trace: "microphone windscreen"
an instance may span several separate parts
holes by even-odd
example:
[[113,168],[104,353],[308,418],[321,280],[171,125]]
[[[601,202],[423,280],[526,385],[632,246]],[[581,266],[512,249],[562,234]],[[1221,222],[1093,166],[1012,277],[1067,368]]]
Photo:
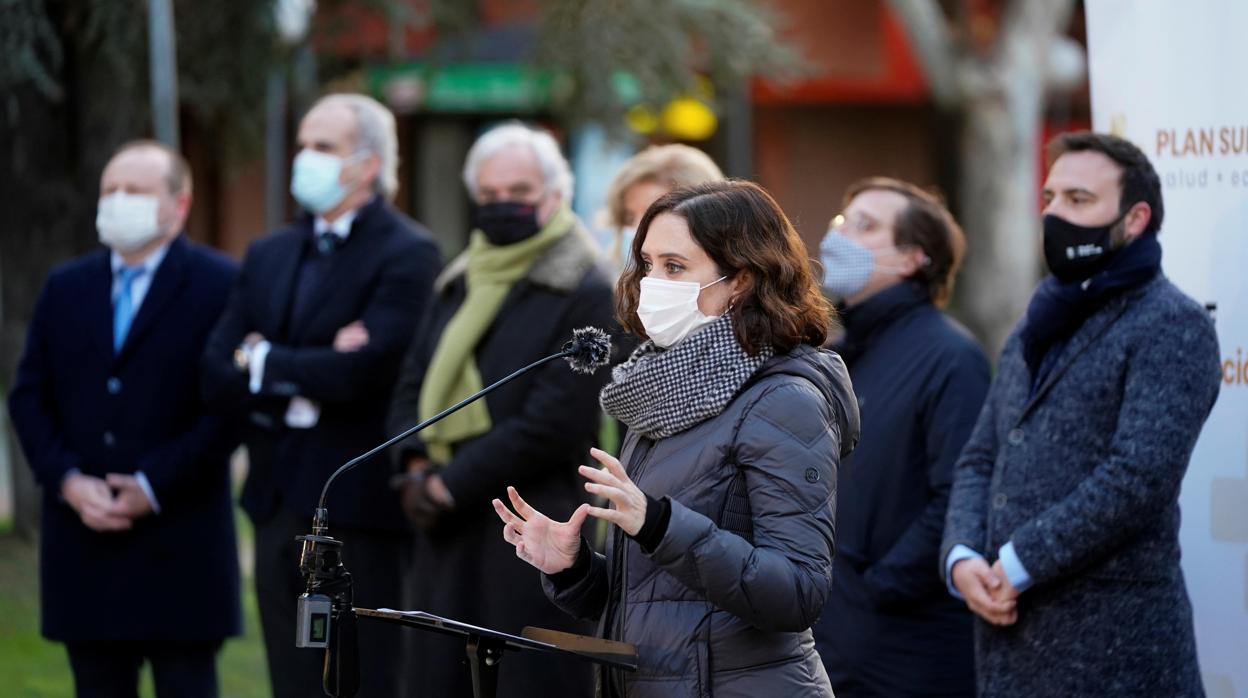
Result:
[[589,326],[573,330],[573,337],[564,347],[563,351],[569,354],[565,357],[574,372],[585,374],[592,374],[599,368],[608,364],[610,360],[612,347],[610,335],[603,330],[592,326]]

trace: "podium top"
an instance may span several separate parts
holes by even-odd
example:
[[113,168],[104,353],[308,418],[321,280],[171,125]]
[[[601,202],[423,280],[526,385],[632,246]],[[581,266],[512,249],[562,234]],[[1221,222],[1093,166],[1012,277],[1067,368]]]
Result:
[[445,618],[421,611],[402,611],[391,609],[353,608],[356,615],[423,629],[434,632],[461,637],[475,637],[503,644],[507,649],[555,652],[574,655],[598,663],[632,671],[638,668],[636,648],[631,644],[541,628],[525,627],[519,636]]

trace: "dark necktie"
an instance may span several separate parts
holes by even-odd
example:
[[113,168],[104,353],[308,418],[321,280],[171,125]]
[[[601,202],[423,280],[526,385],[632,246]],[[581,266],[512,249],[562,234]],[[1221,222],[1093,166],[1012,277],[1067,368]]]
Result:
[[315,234],[311,249],[305,251],[297,277],[293,302],[291,308],[291,322],[298,322],[307,310],[315,291],[320,286],[331,263],[333,253],[341,243],[341,239],[333,233],[327,231]]
[[328,255],[335,251],[341,242],[340,236],[328,231],[316,234],[316,249],[322,255]]

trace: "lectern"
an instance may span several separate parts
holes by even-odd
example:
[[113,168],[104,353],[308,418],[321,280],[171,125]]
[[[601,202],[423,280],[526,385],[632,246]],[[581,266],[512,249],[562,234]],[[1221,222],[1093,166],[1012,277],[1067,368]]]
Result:
[[471,673],[474,696],[478,698],[493,698],[497,695],[498,669],[505,651],[531,651],[550,652],[575,656],[587,661],[632,671],[638,668],[636,649],[630,644],[539,628],[525,627],[518,636],[457,621],[418,611],[400,611],[389,609],[353,608],[354,613],[360,617],[395,623],[425,631],[464,638]]

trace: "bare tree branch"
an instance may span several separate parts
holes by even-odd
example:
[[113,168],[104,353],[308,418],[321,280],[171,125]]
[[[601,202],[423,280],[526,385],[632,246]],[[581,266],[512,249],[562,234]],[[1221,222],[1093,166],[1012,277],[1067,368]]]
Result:
[[963,96],[958,86],[959,60],[946,18],[935,0],[889,0],[889,5],[903,23],[917,53],[933,98],[944,107],[957,107]]

